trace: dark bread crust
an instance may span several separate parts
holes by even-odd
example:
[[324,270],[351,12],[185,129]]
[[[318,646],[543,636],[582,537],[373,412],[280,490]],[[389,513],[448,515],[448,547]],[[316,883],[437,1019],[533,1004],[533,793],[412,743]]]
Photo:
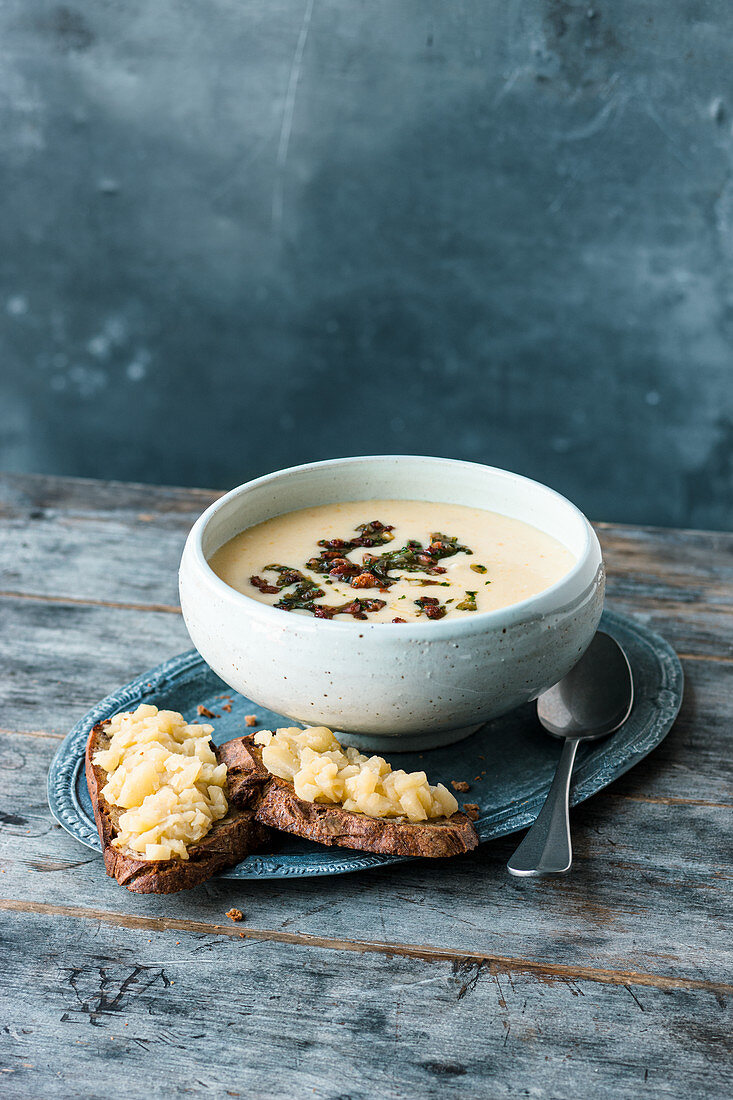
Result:
[[271,774],[262,763],[261,750],[251,735],[228,742],[219,747],[219,759],[227,764],[230,799],[237,805],[252,806],[257,819],[265,825],[327,845],[334,845],[377,853],[428,858],[446,857],[469,851],[478,845],[479,839],[473,824],[463,813],[457,812],[447,819],[435,819],[426,823],[403,822],[382,818],[374,818],[333,805],[309,802],[296,795],[292,784]]
[[[111,843],[118,830],[117,824],[122,810],[102,798],[101,791],[107,781],[107,773],[92,761],[93,753],[110,745],[106,730],[107,721],[93,726],[88,739],[85,758],[85,769],[88,788],[102,845],[106,873],[133,892],[167,894],[191,888],[211,878],[215,873],[244,859],[247,855],[264,847],[271,836],[269,829],[257,821],[252,811],[231,804],[227,815],[215,824],[202,840],[189,848],[189,860],[145,861],[119,851]],[[220,762],[219,749],[214,749]]]

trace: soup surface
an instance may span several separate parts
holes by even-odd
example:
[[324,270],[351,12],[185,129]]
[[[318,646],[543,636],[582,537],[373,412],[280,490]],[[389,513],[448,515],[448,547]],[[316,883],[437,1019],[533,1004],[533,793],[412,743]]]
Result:
[[242,531],[216,551],[208,564],[230,586],[255,599],[293,613],[345,621],[410,622],[463,617],[508,606],[540,592],[564,576],[576,562],[572,553],[549,535],[524,522],[495,513],[459,505],[399,500],[373,500],[332,504],[292,511]]

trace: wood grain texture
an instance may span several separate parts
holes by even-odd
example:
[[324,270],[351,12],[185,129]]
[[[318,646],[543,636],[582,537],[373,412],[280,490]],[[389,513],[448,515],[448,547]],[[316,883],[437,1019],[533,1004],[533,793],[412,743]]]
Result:
[[[104,877],[100,858],[74,841],[49,817],[44,778],[60,737],[103,694],[190,644],[176,605],[175,572],[186,531],[213,493],[29,477],[0,477],[0,912],[4,949],[16,960],[4,979],[0,1060],[3,1095],[69,1097],[109,1094],[109,1081],[122,1071],[125,1096],[149,1096],[151,1053],[171,1095],[374,1097],[428,1096],[727,1097],[733,1087],[730,1051],[733,764],[729,748],[733,717],[733,536],[598,525],[609,567],[609,601],[658,629],[685,655],[686,695],[678,721],[664,743],[636,768],[573,813],[576,862],[571,876],[534,880],[511,880],[504,865],[516,842],[510,837],[452,861],[391,867],[337,879],[237,883],[215,880],[185,896],[132,896]],[[245,912],[241,926],[224,917],[233,904]],[[207,1012],[194,1011],[205,988]]]
[[722,997],[733,995],[733,984],[699,978],[682,978],[630,970],[622,971],[584,965],[547,962],[513,956],[495,955],[464,948],[441,948],[434,945],[323,936],[255,927],[241,923],[241,917],[226,924],[214,924],[165,916],[157,918],[121,914],[117,912],[40,902],[26,902],[16,899],[0,899],[0,912],[41,915],[51,919],[70,917],[85,921],[100,922],[111,927],[149,931],[189,932],[255,941],[309,947],[347,953],[418,959],[425,961],[446,961],[489,965],[495,973],[528,973],[550,981],[580,979],[604,985],[629,986],[667,990],[706,991]]
[[[507,972],[480,960],[423,959],[340,952],[191,930],[80,926],[74,918],[5,913],[4,949],[27,960],[23,973],[14,969],[7,984],[2,1043],[5,1096],[53,1095],[76,1098],[108,1094],[109,1082],[117,1080],[117,1095],[149,1097],[152,1073],[166,1084],[166,1095],[305,1096],[362,1098],[512,1096],[531,1086],[531,1095],[620,1097],[723,1096],[733,1083],[727,1055],[731,1015],[725,997],[712,991],[605,985],[578,978]],[[27,981],[37,991],[32,1006],[24,1002]],[[90,936],[82,956],[74,944],[80,934]],[[192,1011],[206,991],[205,1012]]]
[[0,597],[0,662],[4,672],[0,684],[0,723],[4,728],[40,729],[55,733],[66,733],[97,699],[173,654],[192,647],[181,616],[153,612]]

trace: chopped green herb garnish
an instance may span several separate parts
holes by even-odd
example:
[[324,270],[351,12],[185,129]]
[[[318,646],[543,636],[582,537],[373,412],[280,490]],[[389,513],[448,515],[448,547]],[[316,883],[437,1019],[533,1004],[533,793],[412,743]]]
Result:
[[[438,563],[444,558],[460,553],[473,554],[470,549],[458,544],[457,537],[447,536],[439,532],[433,532],[429,546],[425,547],[417,540],[408,540],[404,546],[397,550],[387,551],[380,555],[364,554],[363,567],[377,581],[376,586],[385,589],[395,583],[399,578],[389,576],[390,571],[399,569],[408,572],[423,572],[429,575],[444,574],[447,570]],[[422,585],[431,583],[423,580]]]
[[264,567],[266,571],[277,572],[278,578],[272,583],[256,576],[250,577],[250,583],[264,593],[275,593],[284,588],[304,583],[313,584],[312,580],[298,570],[294,568],[277,564],[272,564]]
[[375,520],[358,526],[354,529],[362,533],[351,539],[318,540],[318,546],[323,548],[320,556],[310,559],[306,564],[316,573],[344,579],[358,576],[364,571],[362,566],[350,561],[345,555],[358,547],[369,548],[380,546],[394,539],[392,533],[393,527]]
[[368,612],[375,612],[386,606],[386,601],[378,599],[371,599],[365,600],[357,598],[352,601],[339,605],[333,605],[313,604],[311,608],[315,617],[328,619],[332,619],[336,614],[351,614],[355,619],[366,620]]
[[476,591],[469,591],[467,590],[465,594],[465,599],[460,603],[456,605],[456,609],[467,611],[477,611],[476,598]]
[[486,566],[478,564],[471,564],[470,566],[471,570],[481,574],[485,574],[488,571]]
[[314,611],[314,600],[325,595],[324,590],[311,580],[307,580],[295,586],[294,591],[282,595],[274,606],[281,609],[289,611],[300,609]]

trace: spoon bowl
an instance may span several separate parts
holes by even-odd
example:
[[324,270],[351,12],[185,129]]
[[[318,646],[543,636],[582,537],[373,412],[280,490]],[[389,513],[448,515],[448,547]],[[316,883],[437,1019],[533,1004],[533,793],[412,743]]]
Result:
[[582,658],[565,677],[537,699],[537,713],[541,724],[552,736],[563,739],[594,740],[608,735],[618,729],[629,715],[633,701],[633,687],[631,670],[627,657],[618,643],[608,634],[598,631]]

